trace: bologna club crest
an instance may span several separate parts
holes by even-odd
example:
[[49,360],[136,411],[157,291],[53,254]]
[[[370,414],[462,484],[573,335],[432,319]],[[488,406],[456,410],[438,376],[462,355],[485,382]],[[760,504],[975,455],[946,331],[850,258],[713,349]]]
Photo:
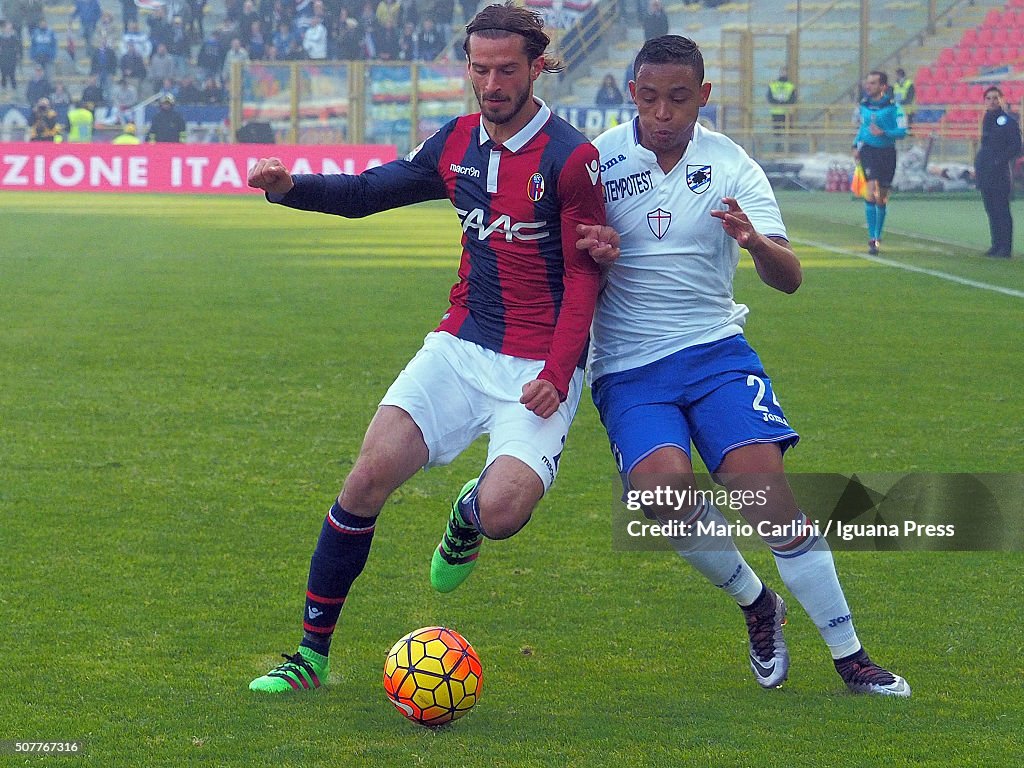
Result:
[[691,191],[697,194],[701,194],[709,188],[711,183],[712,170],[710,165],[687,165],[686,175],[687,185]]
[[528,185],[528,196],[531,201],[537,202],[543,197],[545,190],[545,182],[543,177],[539,172],[533,174]]
[[653,234],[660,240],[667,234],[672,218],[672,213],[659,207],[653,211],[647,212],[647,218],[648,224]]

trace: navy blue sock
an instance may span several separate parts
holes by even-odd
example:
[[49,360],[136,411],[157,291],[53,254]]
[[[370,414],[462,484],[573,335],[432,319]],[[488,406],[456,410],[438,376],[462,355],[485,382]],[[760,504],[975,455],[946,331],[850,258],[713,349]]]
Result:
[[361,517],[348,513],[335,502],[325,519],[310,565],[303,619],[304,636],[300,644],[324,655],[328,654],[333,633],[351,585],[365,567],[372,542],[376,519]]

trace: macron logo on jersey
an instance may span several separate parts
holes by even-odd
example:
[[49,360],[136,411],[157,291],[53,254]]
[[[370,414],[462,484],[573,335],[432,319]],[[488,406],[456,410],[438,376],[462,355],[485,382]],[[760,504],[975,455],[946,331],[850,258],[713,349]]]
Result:
[[537,232],[546,226],[546,221],[534,222],[512,222],[511,217],[506,214],[498,216],[489,224],[485,222],[483,209],[477,208],[468,212],[460,209],[456,209],[461,220],[463,232],[468,234],[470,229],[476,230],[476,236],[479,241],[487,241],[493,233],[500,233],[508,243],[516,239],[523,241],[539,240],[548,237],[550,233],[546,230]]
[[450,166],[450,171],[457,174],[474,178],[480,178],[481,174],[480,170],[476,168],[464,166],[453,163]]

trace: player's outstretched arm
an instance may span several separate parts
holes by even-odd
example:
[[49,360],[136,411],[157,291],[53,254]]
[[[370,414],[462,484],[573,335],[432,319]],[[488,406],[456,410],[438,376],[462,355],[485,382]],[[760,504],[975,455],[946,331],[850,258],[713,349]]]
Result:
[[248,177],[248,186],[263,190],[271,194],[282,196],[286,194],[293,188],[294,184],[291,174],[280,160],[276,158],[265,158],[259,160],[250,171]]
[[757,232],[735,198],[725,197],[721,201],[728,207],[724,210],[711,210],[712,216],[721,220],[723,228],[729,236],[733,237],[739,245],[750,253],[757,271],[763,282],[776,289],[788,293],[794,293],[802,282],[802,272],[799,261],[787,240],[779,237],[767,237]]

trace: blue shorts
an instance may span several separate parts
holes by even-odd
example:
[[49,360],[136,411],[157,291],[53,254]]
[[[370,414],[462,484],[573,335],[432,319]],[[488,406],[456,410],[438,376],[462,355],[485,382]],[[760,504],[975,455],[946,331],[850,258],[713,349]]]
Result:
[[741,334],[727,339],[687,348],[639,368],[604,375],[593,384],[592,394],[611,443],[612,451],[627,489],[629,474],[640,461],[661,447],[676,446],[690,455],[691,440],[709,471],[716,471],[729,451],[753,443],[778,443],[783,451],[796,444],[800,437],[788,424],[759,358]]

